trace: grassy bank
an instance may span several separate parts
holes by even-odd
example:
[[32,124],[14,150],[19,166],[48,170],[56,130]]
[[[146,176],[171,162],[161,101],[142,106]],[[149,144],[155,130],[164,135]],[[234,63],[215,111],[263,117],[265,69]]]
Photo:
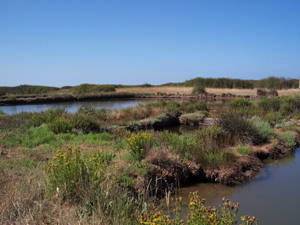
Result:
[[[83,108],[73,115],[60,110],[37,113],[26,113],[10,116],[0,113],[0,224],[175,224],[223,224],[230,225],[237,224],[238,208],[236,204],[226,200],[219,208],[210,208],[197,193],[191,194],[188,210],[188,216],[182,221],[180,210],[182,210],[179,199],[171,200],[177,202],[174,213],[169,214],[161,210],[155,199],[170,195],[177,188],[197,182],[217,182],[233,185],[248,181],[255,176],[263,165],[264,160],[284,157],[292,152],[299,141],[300,97],[275,97],[252,101],[243,99],[238,99],[225,103],[217,108],[198,101],[161,101],[142,104],[134,108],[118,110],[98,110],[91,108]],[[243,217],[242,224],[256,224],[256,219],[251,217]],[[179,131],[171,127],[186,127]]]

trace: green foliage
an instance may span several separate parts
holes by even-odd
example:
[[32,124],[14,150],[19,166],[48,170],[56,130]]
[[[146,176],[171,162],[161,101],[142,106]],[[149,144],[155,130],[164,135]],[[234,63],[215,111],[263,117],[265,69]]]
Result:
[[65,111],[61,109],[51,109],[46,111],[38,113],[32,113],[31,116],[31,122],[33,126],[37,126],[37,127],[42,125],[43,124],[47,124],[52,122],[63,115],[64,113],[65,115]]
[[204,111],[202,112],[208,111],[208,107],[206,103],[207,102],[201,101],[187,101],[189,102],[184,102],[182,103],[180,108],[182,112],[188,113],[192,113],[198,111]]
[[109,163],[114,159],[114,155],[110,153],[96,153],[89,155],[83,155],[78,149],[73,147],[68,148],[63,150],[58,151],[52,160],[48,164],[46,170],[48,177],[48,181],[47,183],[49,192],[57,194],[65,200],[73,202],[82,202],[88,195],[92,195],[96,188],[99,188],[99,185],[103,177],[104,170]]
[[295,147],[296,143],[296,136],[295,132],[291,131],[286,131],[284,132],[279,134],[279,138],[286,146],[291,147],[289,148]]
[[28,94],[44,94],[49,92],[52,91],[58,90],[58,88],[52,87],[42,86],[24,85],[19,85],[21,86],[11,87],[0,87],[0,93],[5,94],[23,95]]
[[55,133],[55,134],[64,133],[68,133],[72,131],[72,125],[70,119],[63,117],[59,117],[61,118],[57,118],[48,125],[51,131]]
[[243,80],[239,79],[221,78],[206,78],[198,77],[178,84],[176,85],[193,86],[196,84],[199,84],[205,87],[216,88],[253,88],[257,87],[273,89],[298,88],[299,84],[299,80],[297,79],[290,79],[274,77],[271,77],[260,80]]
[[[201,157],[201,162],[206,166],[211,166],[209,167],[217,166],[225,164],[234,160],[234,155],[222,149],[210,149],[210,151],[205,151],[203,155]],[[198,157],[199,159],[199,156]]]
[[300,96],[292,96],[294,97],[289,96],[289,97],[282,98],[282,102],[281,109],[282,113],[286,115],[295,114],[299,113],[300,111]]
[[97,93],[110,92],[114,92],[115,90],[115,86],[113,85],[104,85],[86,84],[82,84],[78,86],[72,88],[74,94],[82,95],[92,93]]
[[278,112],[280,110],[281,106],[281,102],[280,98],[276,97],[272,97],[274,98],[263,98],[258,101],[258,107],[264,111],[267,112]]
[[237,148],[237,152],[242,155],[249,155],[251,152],[252,151],[250,147],[245,145],[239,145]]
[[282,114],[279,112],[274,112],[272,111],[264,115],[264,119],[269,122],[272,126],[274,126],[279,123],[281,123],[284,118]]
[[258,131],[258,135],[261,140],[260,143],[266,142],[270,139],[273,134],[273,131],[269,123],[265,121],[258,117],[253,117],[250,121],[256,130]]
[[249,108],[253,106],[253,104],[250,100],[243,98],[239,98],[241,99],[235,99],[231,101],[230,106],[235,109],[240,109]]
[[[163,212],[157,211],[144,213],[144,214],[140,220],[140,225],[199,225],[238,225],[236,224],[245,225],[257,225],[257,221],[255,217],[251,216],[241,216],[240,221],[239,220],[239,215],[238,210],[240,204],[224,199],[221,205],[217,207],[212,207],[207,205],[205,200],[200,197],[199,193],[195,192],[191,192],[189,197],[188,208],[184,207],[181,205],[177,206],[172,210],[175,214],[175,216],[170,216]],[[182,214],[187,214],[186,220],[184,221],[180,219]],[[183,207],[185,209],[183,212]]]
[[172,132],[161,132],[159,136],[159,142],[167,146],[184,157],[185,158],[192,158],[191,153],[197,146],[197,140],[195,135],[193,134],[179,134]]
[[23,145],[30,148],[36,147],[36,146],[44,144],[50,144],[55,142],[56,140],[56,138],[54,134],[47,126],[43,125],[39,127],[33,127],[28,129],[28,130],[24,135],[20,137],[22,145]]
[[74,115],[72,119],[72,125],[75,129],[80,131],[84,133],[95,132],[100,131],[100,126],[96,118],[85,114],[79,113],[75,115]]
[[135,160],[140,160],[144,158],[147,152],[151,147],[153,144],[153,135],[150,133],[144,132],[140,132],[138,133],[133,134],[127,139],[127,143],[128,147],[131,157]]

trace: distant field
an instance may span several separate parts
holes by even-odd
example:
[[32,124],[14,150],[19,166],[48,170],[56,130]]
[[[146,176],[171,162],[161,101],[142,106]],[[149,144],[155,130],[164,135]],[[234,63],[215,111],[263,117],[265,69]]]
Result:
[[[192,90],[192,87],[179,87],[169,86],[165,86],[163,87],[137,87],[121,88],[117,88],[117,92],[139,93],[144,93],[155,94],[159,93],[174,94],[182,94],[187,95],[191,94]],[[207,93],[217,94],[219,95],[223,93],[230,93],[230,94],[246,96],[247,95],[251,96],[255,96],[256,94],[256,89],[239,89],[219,88],[206,88]],[[278,91],[280,96],[293,95],[300,94],[300,89],[286,89],[284,90],[280,90]]]

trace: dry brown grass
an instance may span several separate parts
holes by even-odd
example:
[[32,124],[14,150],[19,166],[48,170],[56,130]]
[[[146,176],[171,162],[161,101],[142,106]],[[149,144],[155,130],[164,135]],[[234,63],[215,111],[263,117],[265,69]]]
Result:
[[[136,93],[140,94],[144,93],[147,94],[159,94],[157,93],[171,94],[190,95],[192,92],[193,87],[182,87],[168,86],[164,86],[162,87],[139,87],[119,88],[115,91],[118,92]],[[220,95],[224,93],[228,93],[236,95],[247,96],[256,96],[256,89],[239,89],[219,88],[205,88],[208,93]],[[279,90],[278,92],[280,96],[293,95],[300,94],[300,89],[286,89],[284,90]]]
[[117,87],[116,92],[119,92],[136,93],[140,94],[144,93],[151,94],[163,93],[168,94],[191,94],[192,90],[192,88],[190,87],[182,87],[168,86],[164,86],[162,87],[136,87],[122,88],[118,88]]

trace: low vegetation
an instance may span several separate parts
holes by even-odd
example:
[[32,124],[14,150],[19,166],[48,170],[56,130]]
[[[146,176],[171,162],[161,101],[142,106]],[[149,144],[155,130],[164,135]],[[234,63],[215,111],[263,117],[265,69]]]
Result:
[[[170,210],[161,210],[156,200],[160,197],[173,192],[178,186],[188,185],[194,182],[220,182],[226,184],[236,184],[251,179],[259,170],[262,160],[258,151],[268,145],[277,144],[291,152],[299,142],[299,124],[300,112],[299,97],[275,97],[255,101],[240,99],[225,103],[220,107],[197,101],[162,101],[145,103],[133,108],[117,110],[102,110],[86,107],[73,114],[60,110],[50,110],[40,113],[23,113],[16,115],[0,115],[0,224],[81,224],[144,225],[149,224],[158,225],[199,224],[214,225],[257,224],[256,218],[248,216],[239,218],[238,205],[228,200],[224,200],[222,206],[214,208],[206,205],[204,200],[196,193],[191,194],[187,209],[178,204]],[[132,124],[170,114],[174,115],[177,127],[167,126],[157,130],[150,126],[140,130],[129,130]],[[187,122],[198,119],[204,123]],[[270,158],[275,158],[275,153],[269,152]],[[180,123],[185,130],[176,129]],[[215,122],[207,125],[205,119]],[[186,212],[186,218],[182,216],[182,210]],[[274,146],[277,152],[279,146]],[[185,119],[182,123],[181,117]]]

